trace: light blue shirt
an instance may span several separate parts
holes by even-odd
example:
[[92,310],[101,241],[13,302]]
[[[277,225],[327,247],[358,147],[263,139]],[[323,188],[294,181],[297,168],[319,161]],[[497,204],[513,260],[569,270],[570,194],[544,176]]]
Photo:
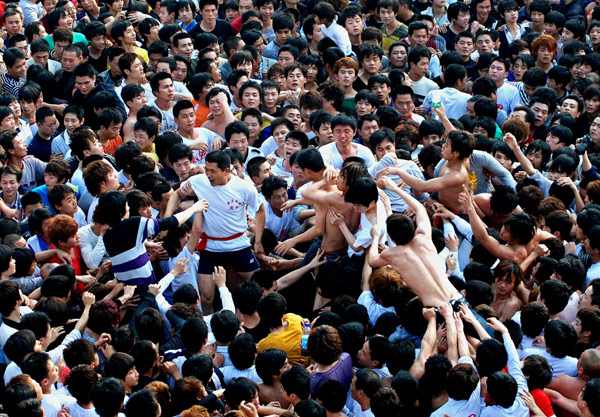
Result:
[[458,119],[466,114],[468,100],[473,97],[452,87],[447,87],[443,89],[430,91],[426,96],[424,100],[423,107],[426,109],[427,113],[431,113],[432,109],[432,95],[436,92],[440,95],[441,101],[445,109],[446,116],[450,119]]

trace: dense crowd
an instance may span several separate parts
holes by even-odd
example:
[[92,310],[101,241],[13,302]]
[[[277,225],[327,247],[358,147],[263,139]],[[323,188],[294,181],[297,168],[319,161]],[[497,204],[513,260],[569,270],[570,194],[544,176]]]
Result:
[[23,0],[0,4],[0,83],[0,411],[10,417],[254,417],[259,415],[293,417],[554,417],[600,417],[600,6],[590,0],[144,0]]

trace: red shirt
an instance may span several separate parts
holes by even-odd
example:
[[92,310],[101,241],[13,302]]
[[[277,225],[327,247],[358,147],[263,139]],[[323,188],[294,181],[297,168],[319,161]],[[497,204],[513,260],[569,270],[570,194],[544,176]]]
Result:
[[[71,265],[73,266],[74,272],[76,276],[83,275],[87,272],[83,269],[87,269],[85,266],[85,262],[83,261],[79,246],[73,247],[73,254],[71,258]],[[85,286],[80,282],[76,281],[73,290],[78,294],[83,294]],[[58,256],[54,256],[47,262],[62,264],[62,263]],[[54,249],[56,248],[52,243],[49,249]]]
[[551,402],[548,395],[541,389],[535,389],[530,392],[534,399],[536,404],[547,417],[551,417],[555,414],[552,408]]

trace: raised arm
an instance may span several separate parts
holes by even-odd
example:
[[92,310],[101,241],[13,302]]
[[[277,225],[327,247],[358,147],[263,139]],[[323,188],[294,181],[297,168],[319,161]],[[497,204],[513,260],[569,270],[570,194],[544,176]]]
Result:
[[520,149],[517,142],[515,136],[510,133],[506,133],[503,138],[503,139],[515,155],[518,161],[525,171],[529,176],[534,175],[535,169],[532,164],[527,157],[523,153]]
[[277,280],[277,291],[281,291],[286,288],[287,288],[299,280],[303,276],[307,273],[328,261],[324,257],[324,253],[320,248],[317,253],[311,261],[306,265],[302,267],[292,271]]
[[494,256],[502,260],[512,260],[516,262],[521,261],[517,257],[514,251],[507,246],[501,244],[495,239],[488,235],[485,224],[484,223],[477,213],[473,204],[472,197],[465,187],[463,187],[463,192],[461,192],[458,198],[464,209],[468,214],[473,234],[478,241]]
[[424,374],[425,368],[425,363],[429,357],[433,354],[434,347],[436,342],[436,333],[437,329],[436,324],[436,314],[434,308],[430,308],[426,309],[423,309],[423,316],[429,322],[421,343],[421,349],[417,358],[409,370],[409,373],[419,381]]
[[180,226],[181,225],[186,222],[190,217],[196,213],[200,213],[208,209],[208,202],[205,200],[199,200],[190,207],[184,211],[180,213],[175,214],[174,216],[177,220]]
[[[384,178],[385,187],[399,195],[407,204],[412,209],[416,216],[417,232],[431,234],[431,224],[425,207],[417,200],[408,193],[403,190],[394,183],[394,181],[389,178]],[[416,178],[409,174],[406,174],[412,178]]]

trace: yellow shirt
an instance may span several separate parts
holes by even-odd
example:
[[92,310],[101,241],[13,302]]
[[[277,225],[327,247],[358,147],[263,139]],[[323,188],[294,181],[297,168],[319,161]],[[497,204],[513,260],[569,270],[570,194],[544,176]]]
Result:
[[270,348],[279,349],[286,352],[289,361],[299,361],[306,358],[301,355],[301,346],[303,331],[303,317],[288,312],[283,318],[288,322],[288,326],[281,333],[272,333],[263,339],[258,344],[258,353]]

